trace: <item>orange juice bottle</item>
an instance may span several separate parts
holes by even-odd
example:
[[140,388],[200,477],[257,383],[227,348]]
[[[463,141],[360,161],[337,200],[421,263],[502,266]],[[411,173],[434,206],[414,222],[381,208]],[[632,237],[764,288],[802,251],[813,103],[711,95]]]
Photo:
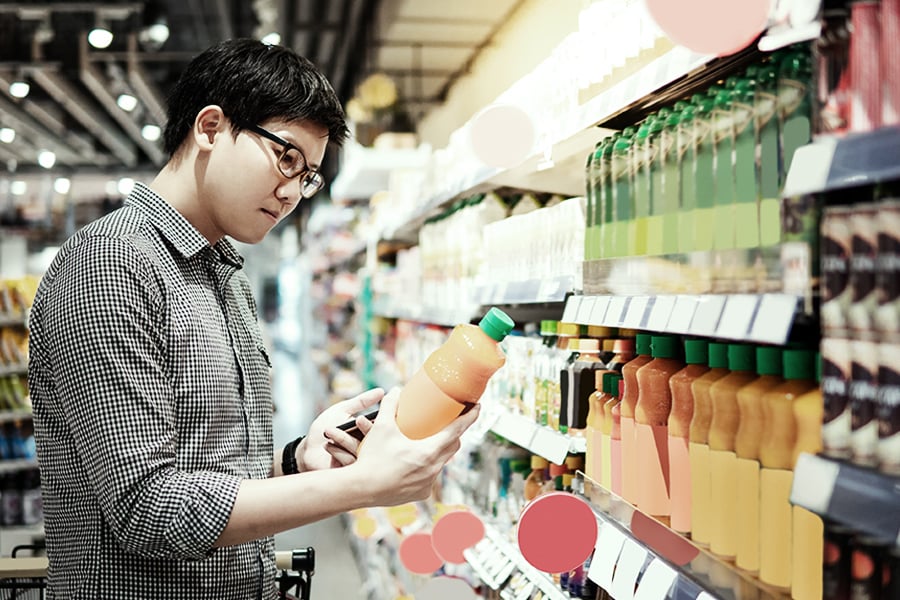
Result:
[[623,338],[612,340],[613,344],[612,348],[614,355],[607,364],[607,368],[618,372],[622,372],[623,366],[633,359],[635,355],[635,338]]
[[[823,597],[823,588],[824,523],[819,516],[799,506],[792,506],[793,523],[791,592],[793,600],[817,600]],[[808,392],[797,397],[792,404],[797,427],[797,437],[793,453],[793,464],[795,467],[799,453],[815,454],[822,451],[822,427],[824,412],[823,398],[820,387],[816,387]],[[816,383],[821,381],[821,357],[816,355]]]
[[610,384],[610,392],[616,394],[614,398],[607,402],[607,406],[612,405],[609,412],[612,423],[610,434],[611,491],[615,494],[621,496],[622,467],[621,454],[621,417],[620,408],[623,389],[623,380],[621,375],[614,375]]
[[611,371],[604,371],[602,377],[602,384],[604,392],[599,401],[602,406],[603,418],[601,429],[602,459],[600,465],[600,484],[609,491],[612,487],[612,457],[611,438],[613,423],[612,408],[618,401],[618,382],[622,377]]
[[711,498],[708,436],[712,413],[712,403],[709,391],[712,384],[727,374],[727,344],[710,342],[708,346],[709,371],[694,380],[691,386],[691,390],[694,401],[694,411],[691,421],[689,450],[691,470],[691,526],[692,540],[702,546],[707,546],[710,542],[711,529],[710,512]]
[[763,426],[763,410],[761,398],[764,393],[783,383],[782,372],[782,348],[770,346],[758,346],[756,350],[756,365],[758,377],[739,390],[737,395],[740,414],[740,421],[735,439],[735,453],[737,457],[737,543],[736,566],[752,573],[757,573],[759,568],[759,449]]
[[589,410],[587,420],[587,426],[585,434],[586,442],[585,465],[585,472],[587,476],[599,483],[599,464],[602,448],[600,442],[600,436],[603,414],[603,409],[599,399],[603,395],[602,380],[603,371],[594,371],[595,383],[595,390],[589,395]]
[[786,591],[791,588],[792,562],[792,509],[789,501],[792,482],[793,452],[797,437],[797,430],[793,407],[795,399],[815,389],[816,385],[813,379],[814,363],[813,352],[808,350],[786,349],[783,354],[784,383],[770,390],[763,396],[764,424],[760,450],[760,564],[759,576],[761,581]]
[[685,361],[687,366],[674,375],[669,382],[672,398],[672,407],[668,422],[668,438],[671,508],[671,528],[681,533],[689,533],[691,529],[691,485],[689,447],[690,425],[694,409],[694,403],[691,388],[693,381],[708,371],[708,341],[701,339],[686,339],[685,344]]
[[505,356],[498,344],[515,327],[512,319],[500,309],[492,308],[477,325],[463,324],[455,326],[446,342],[431,354],[402,390],[398,402],[396,419],[399,429],[410,439],[421,439],[437,433],[456,418],[468,404],[476,403],[481,398],[489,379],[505,362]]
[[636,374],[638,369],[651,361],[651,335],[640,333],[636,337],[636,348],[637,356],[622,367],[622,372],[624,383],[624,389],[620,404],[622,463],[622,497],[633,504],[637,501],[637,484],[640,475],[637,469],[637,458],[635,442],[635,408],[638,401],[638,383]]
[[637,371],[639,396],[635,411],[635,429],[638,471],[640,476],[638,487],[638,507],[646,514],[662,518],[667,524],[671,513],[669,490],[670,479],[668,469],[668,422],[671,409],[671,391],[669,383],[672,376],[684,367],[677,337],[667,335],[653,335],[651,346],[652,360]]
[[755,356],[755,347],[743,344],[728,344],[728,364],[730,373],[714,382],[710,387],[712,414],[708,438],[710,453],[710,464],[711,530],[710,547],[713,553],[728,560],[734,560],[737,550],[737,522],[740,516],[737,512],[737,469],[735,449],[735,438],[739,425],[738,390],[756,379]]
[[531,472],[524,482],[524,490],[523,495],[525,500],[529,501],[532,500],[540,494],[549,477],[548,475],[549,461],[542,457],[537,455],[532,455],[530,460],[531,464]]

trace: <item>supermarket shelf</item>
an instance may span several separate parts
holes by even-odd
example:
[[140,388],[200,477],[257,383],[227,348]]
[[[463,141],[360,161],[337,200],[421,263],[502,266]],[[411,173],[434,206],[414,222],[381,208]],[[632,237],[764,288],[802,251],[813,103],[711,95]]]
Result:
[[0,365],[0,377],[2,377],[27,374],[28,370],[28,365],[25,363],[21,364],[7,365]]
[[375,301],[373,308],[373,315],[391,319],[401,319],[447,327],[452,327],[461,323],[468,323],[478,315],[478,307],[449,309],[445,308],[432,308],[415,305],[400,306],[395,304]]
[[18,314],[0,313],[0,327],[18,326],[22,327],[27,326],[27,315]]
[[424,169],[432,150],[427,144],[414,149],[392,149],[363,147],[352,139],[345,144],[340,172],[331,186],[331,197],[338,199],[367,199],[377,192],[388,189],[391,172],[398,169]]
[[38,468],[38,463],[36,458],[30,459],[16,459],[0,460],[0,474],[11,473],[34,468]]
[[763,584],[756,579],[694,545],[690,541],[637,510],[633,506],[580,473],[579,478],[583,486],[583,496],[593,508],[598,520],[598,538],[588,577],[615,597],[656,598],[677,598],[720,597],[738,600],[786,600],[790,596]]
[[788,294],[706,294],[702,295],[616,296],[570,296],[561,320],[581,324],[632,328],[664,333],[681,334],[783,345],[787,340],[798,311],[799,297]]
[[481,305],[499,305],[526,304],[563,301],[574,288],[576,279],[572,276],[562,276],[544,280],[536,279],[518,282],[502,282],[481,287],[476,292],[476,296]]
[[486,523],[485,528],[485,537],[474,547],[463,551],[463,555],[475,574],[494,591],[500,589],[513,573],[518,570],[549,600],[567,600],[569,596],[563,593],[546,574],[539,571],[526,561],[519,551],[494,528]]
[[845,525],[887,544],[900,545],[900,477],[883,474],[875,470],[835,459],[809,454],[801,454],[795,467],[791,501],[825,518]]
[[32,412],[27,410],[16,410],[14,411],[4,411],[0,412],[0,424],[24,420],[29,420],[33,418]]
[[567,435],[536,423],[527,417],[506,411],[500,410],[486,417],[489,430],[514,444],[557,464],[563,464],[568,453],[584,453],[586,449],[586,438]]
[[866,133],[850,134],[841,138],[822,138],[798,149],[794,155],[786,181],[783,196],[791,196],[823,192],[871,184],[900,178],[900,163],[895,158],[900,155],[900,126],[891,126]]

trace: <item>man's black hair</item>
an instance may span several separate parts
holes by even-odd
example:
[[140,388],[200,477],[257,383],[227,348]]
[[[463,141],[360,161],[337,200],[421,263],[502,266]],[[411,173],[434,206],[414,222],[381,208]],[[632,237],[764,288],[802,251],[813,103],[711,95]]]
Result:
[[207,105],[219,105],[230,120],[235,135],[245,127],[274,119],[290,122],[307,121],[327,128],[330,142],[340,146],[348,135],[343,109],[331,85],[320,71],[307,59],[284,47],[265,44],[255,39],[241,38],[221,42],[207,49],[193,59],[182,74],[168,97],[168,118],[164,135],[165,150],[170,157],[174,156],[186,138],[200,110]]

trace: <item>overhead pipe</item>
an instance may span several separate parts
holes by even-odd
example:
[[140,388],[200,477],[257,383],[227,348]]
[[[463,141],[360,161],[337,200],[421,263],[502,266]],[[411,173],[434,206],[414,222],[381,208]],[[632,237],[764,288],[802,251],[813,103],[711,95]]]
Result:
[[138,59],[138,44],[136,34],[132,33],[128,38],[127,66],[128,80],[134,90],[140,97],[156,124],[163,128],[166,122],[166,113],[163,98],[156,85],[144,70]]
[[[3,116],[4,123],[17,131],[23,137],[34,141],[57,154],[58,161],[68,165],[76,165],[84,163],[86,157],[80,155],[72,149],[61,143],[57,135],[22,110],[19,105],[0,94],[0,112]],[[21,145],[21,140],[13,143]]]
[[335,57],[335,66],[332,84],[337,93],[340,94],[344,85],[350,53],[352,46],[357,40],[358,33],[363,19],[363,11],[366,0],[351,0],[350,17],[347,29],[343,36],[340,47]]

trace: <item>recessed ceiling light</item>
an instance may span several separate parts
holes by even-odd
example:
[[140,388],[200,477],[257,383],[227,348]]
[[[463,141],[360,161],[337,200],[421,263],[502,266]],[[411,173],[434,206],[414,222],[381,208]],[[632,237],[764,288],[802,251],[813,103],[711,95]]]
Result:
[[13,180],[10,185],[10,192],[14,195],[20,196],[25,194],[27,190],[27,183],[23,180]]
[[117,185],[117,189],[118,193],[124,196],[129,194],[132,190],[135,183],[133,179],[128,177],[124,177],[119,179]]
[[39,165],[46,169],[49,169],[53,167],[56,161],[56,155],[51,151],[47,150],[43,150],[39,152],[37,159],[39,164]]
[[63,177],[59,177],[54,182],[54,189],[57,193],[62,194],[66,194],[69,192],[71,185],[70,179]]
[[0,142],[7,143],[11,143],[16,138],[16,133],[14,129],[6,127],[2,127],[0,130]]
[[146,29],[147,36],[150,40],[159,44],[165,43],[169,37],[170,33],[168,26],[165,23],[159,22],[151,25]]
[[130,112],[134,110],[138,104],[138,100],[134,96],[124,93],[119,95],[116,101],[118,106],[125,111]]
[[21,81],[15,81],[10,84],[9,88],[9,92],[11,96],[18,98],[25,98],[29,94],[30,90],[30,86],[27,82]]
[[160,138],[161,134],[161,128],[155,125],[149,124],[142,127],[141,133],[143,138],[149,141],[156,141]]
[[105,49],[110,45],[113,39],[113,34],[109,30],[102,27],[96,27],[89,32],[88,37],[88,42],[94,47],[100,49]]

